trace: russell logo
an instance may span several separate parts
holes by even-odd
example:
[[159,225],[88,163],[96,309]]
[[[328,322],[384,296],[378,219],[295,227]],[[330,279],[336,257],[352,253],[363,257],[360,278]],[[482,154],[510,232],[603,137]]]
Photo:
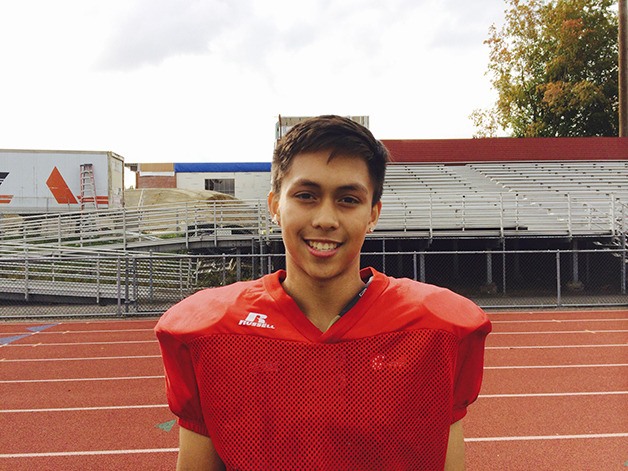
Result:
[[275,326],[266,322],[267,315],[257,313],[253,312],[249,312],[246,318],[239,321],[238,325],[245,326],[250,326],[254,327],[271,329],[275,329]]

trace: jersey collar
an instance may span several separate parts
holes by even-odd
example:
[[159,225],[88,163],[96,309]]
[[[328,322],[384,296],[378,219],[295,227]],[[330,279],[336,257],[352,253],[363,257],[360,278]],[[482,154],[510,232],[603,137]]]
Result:
[[264,278],[264,286],[277,305],[278,311],[288,319],[302,335],[312,342],[325,343],[333,343],[341,340],[344,335],[358,322],[365,316],[374,302],[382,293],[389,283],[388,277],[372,268],[368,267],[361,270],[360,275],[365,283],[371,278],[368,288],[352,307],[326,331],[322,332],[313,324],[309,320],[290,296],[284,290],[281,282],[286,276],[285,270],[280,270]]

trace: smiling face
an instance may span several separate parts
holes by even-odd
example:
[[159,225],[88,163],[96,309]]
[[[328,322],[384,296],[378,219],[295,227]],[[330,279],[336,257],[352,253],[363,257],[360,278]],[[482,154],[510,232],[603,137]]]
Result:
[[381,203],[372,204],[374,190],[367,165],[363,159],[354,156],[338,155],[330,160],[328,150],[295,155],[288,171],[283,178],[279,195],[271,192],[269,196],[269,208],[272,215],[276,215],[281,227],[286,253],[286,281],[295,289],[312,287],[312,283],[346,283],[350,286],[359,282],[360,252],[366,234],[376,223],[380,213]]

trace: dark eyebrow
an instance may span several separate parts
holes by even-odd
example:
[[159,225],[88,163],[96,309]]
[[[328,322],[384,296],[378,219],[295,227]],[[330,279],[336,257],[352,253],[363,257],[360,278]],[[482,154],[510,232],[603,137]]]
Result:
[[339,188],[340,191],[353,191],[368,194],[368,189],[363,185],[356,183],[354,184],[344,185]]
[[296,180],[293,184],[293,186],[304,186],[309,187],[320,188],[319,184],[313,181],[306,179],[298,179],[300,180]]
[[[351,183],[349,184],[340,186],[337,190],[341,192],[348,191],[355,191],[363,193],[368,195],[368,189],[364,185],[357,183]],[[293,185],[296,186],[302,186],[315,188],[320,190],[321,185],[314,181],[306,179],[300,179],[295,181]]]

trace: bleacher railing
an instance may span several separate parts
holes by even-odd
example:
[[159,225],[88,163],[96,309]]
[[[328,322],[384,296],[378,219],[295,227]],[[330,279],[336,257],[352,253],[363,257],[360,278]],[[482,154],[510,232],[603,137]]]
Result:
[[[193,239],[216,243],[222,240],[244,239],[265,240],[278,236],[280,229],[269,221],[265,200],[245,201],[200,201],[181,204],[156,205],[133,209],[75,212],[30,216],[13,216],[5,214],[0,220],[0,255],[24,251],[39,252],[96,248],[100,251],[150,250],[151,246],[162,246],[172,243],[188,245]],[[547,192],[528,192],[523,196],[516,193],[492,193],[482,192],[465,194],[443,192],[419,198],[406,198],[402,195],[388,195],[383,198],[383,209],[376,231],[434,237],[443,231],[455,232],[460,236],[481,232],[494,236],[557,235],[605,235],[616,236],[625,231],[626,203],[618,200],[611,194],[574,194],[563,195]]]

